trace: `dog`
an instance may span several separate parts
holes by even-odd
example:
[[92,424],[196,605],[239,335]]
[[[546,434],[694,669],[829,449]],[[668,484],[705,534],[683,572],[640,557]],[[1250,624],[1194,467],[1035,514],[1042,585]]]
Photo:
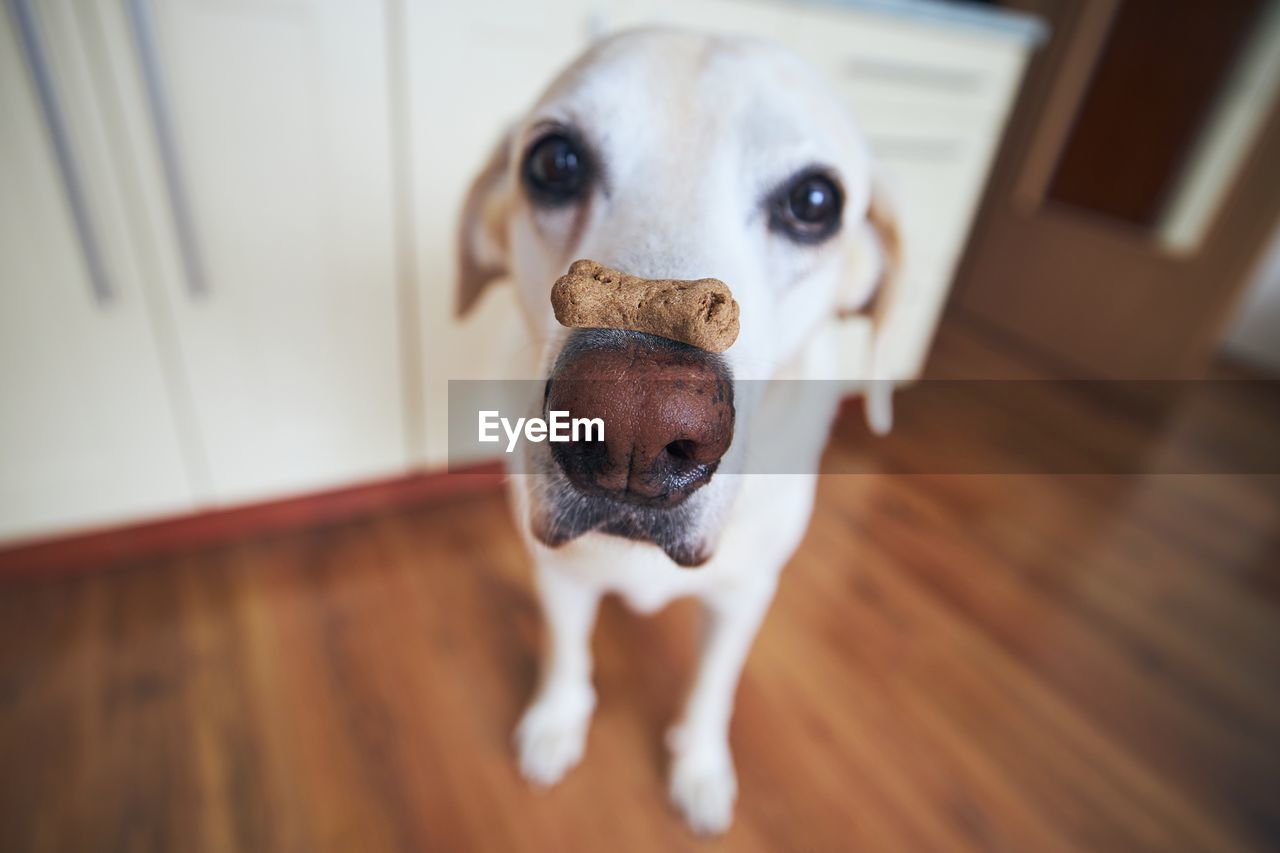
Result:
[[[565,70],[501,141],[469,190],[460,220],[458,310],[464,314],[495,280],[513,283],[530,338],[540,346],[548,396],[585,366],[619,378],[618,391],[594,402],[605,409],[611,467],[591,464],[583,449],[529,443],[511,469],[512,504],[531,559],[547,632],[540,687],[514,731],[520,771],[532,783],[551,786],[582,758],[595,699],[589,641],[601,595],[615,592],[637,611],[651,614],[678,596],[696,596],[707,619],[697,672],[679,720],[668,731],[670,799],[696,833],[720,833],[730,826],[737,789],[728,731],[739,675],[784,567],[803,537],[814,505],[817,465],[841,396],[833,383],[786,382],[830,376],[842,316],[867,315],[874,353],[886,334],[901,254],[898,222],[859,127],[805,60],[767,41],[664,29],[629,31],[596,43]],[[552,284],[580,257],[644,278],[685,279],[713,276],[728,283],[742,310],[737,341],[720,356],[634,332],[569,330],[557,326],[548,300]],[[642,383],[659,376],[727,383],[732,392],[730,427],[707,427],[708,406],[663,396],[682,382],[646,386],[643,405],[623,377]],[[795,464],[765,474],[759,456],[784,443]],[[886,397],[871,395],[867,408],[875,430],[887,429]]]

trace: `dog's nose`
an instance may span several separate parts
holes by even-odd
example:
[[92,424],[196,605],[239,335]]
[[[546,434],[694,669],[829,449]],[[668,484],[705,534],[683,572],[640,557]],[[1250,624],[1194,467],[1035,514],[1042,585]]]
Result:
[[572,419],[599,418],[604,424],[604,439],[551,443],[552,456],[574,486],[583,494],[604,496],[637,506],[674,507],[710,480],[732,439],[734,426],[733,388],[729,370],[720,357],[691,346],[638,332],[594,329],[573,332],[559,357],[546,388],[546,411],[567,411]]

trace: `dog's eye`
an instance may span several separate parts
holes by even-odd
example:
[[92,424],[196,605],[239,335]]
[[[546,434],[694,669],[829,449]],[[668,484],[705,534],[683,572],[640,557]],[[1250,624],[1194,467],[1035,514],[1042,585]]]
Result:
[[589,164],[584,152],[573,140],[564,134],[554,133],[537,140],[528,150],[523,165],[523,180],[532,198],[537,202],[548,205],[566,204],[582,196],[588,187],[590,174]]
[[842,193],[835,181],[821,173],[812,172],[803,174],[782,187],[775,197],[772,208],[770,225],[798,242],[811,243],[821,242],[836,232],[840,225],[843,202]]

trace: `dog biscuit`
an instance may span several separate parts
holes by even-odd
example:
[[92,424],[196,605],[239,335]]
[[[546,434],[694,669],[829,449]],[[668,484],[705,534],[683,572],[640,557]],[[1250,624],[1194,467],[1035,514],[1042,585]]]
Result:
[[739,331],[739,307],[726,284],[715,278],[691,280],[659,280],[636,277],[604,266],[592,260],[577,260],[571,266],[569,272],[554,283],[551,298],[556,319],[565,327],[622,329],[646,333],[681,342],[715,353],[724,352],[735,342]]

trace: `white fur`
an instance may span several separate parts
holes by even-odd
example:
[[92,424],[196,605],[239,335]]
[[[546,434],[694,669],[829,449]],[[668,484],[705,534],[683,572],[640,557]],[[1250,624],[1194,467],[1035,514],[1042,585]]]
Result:
[[[496,245],[507,247],[503,263],[514,281],[533,339],[542,343],[544,365],[550,365],[564,338],[548,305],[550,285],[574,258],[591,258],[641,276],[688,278],[715,276],[728,282],[741,306],[741,334],[726,355],[736,380],[821,377],[834,352],[833,319],[837,301],[860,305],[875,287],[874,277],[855,273],[869,262],[863,221],[871,194],[871,164],[864,141],[836,101],[802,61],[769,43],[647,30],[614,38],[592,50],[561,77],[512,133],[507,174],[494,191],[505,212]],[[613,591],[640,612],[653,612],[679,596],[697,596],[709,617],[698,672],[681,716],[669,731],[671,799],[696,832],[721,832],[730,824],[737,787],[728,738],[733,699],[747,653],[772,599],[779,574],[805,533],[817,482],[814,474],[739,474],[770,449],[763,435],[783,436],[800,448],[801,470],[814,470],[838,401],[835,396],[798,400],[795,388],[772,388],[760,400],[741,407],[733,446],[712,482],[693,496],[706,507],[707,535],[718,544],[708,564],[696,569],[679,568],[658,547],[593,532],[552,550],[529,534],[530,504],[539,499],[536,475],[511,477],[514,508],[534,563],[538,592],[549,629],[541,687],[515,732],[520,768],[532,782],[551,785],[582,758],[595,695],[591,680],[590,637],[601,595]],[[547,211],[531,205],[520,192],[518,169],[523,149],[549,121],[580,127],[606,163],[607,186],[578,223],[573,209]],[[843,234],[819,246],[798,246],[770,230],[760,202],[775,187],[803,168],[818,163],[838,173],[846,192]]]

